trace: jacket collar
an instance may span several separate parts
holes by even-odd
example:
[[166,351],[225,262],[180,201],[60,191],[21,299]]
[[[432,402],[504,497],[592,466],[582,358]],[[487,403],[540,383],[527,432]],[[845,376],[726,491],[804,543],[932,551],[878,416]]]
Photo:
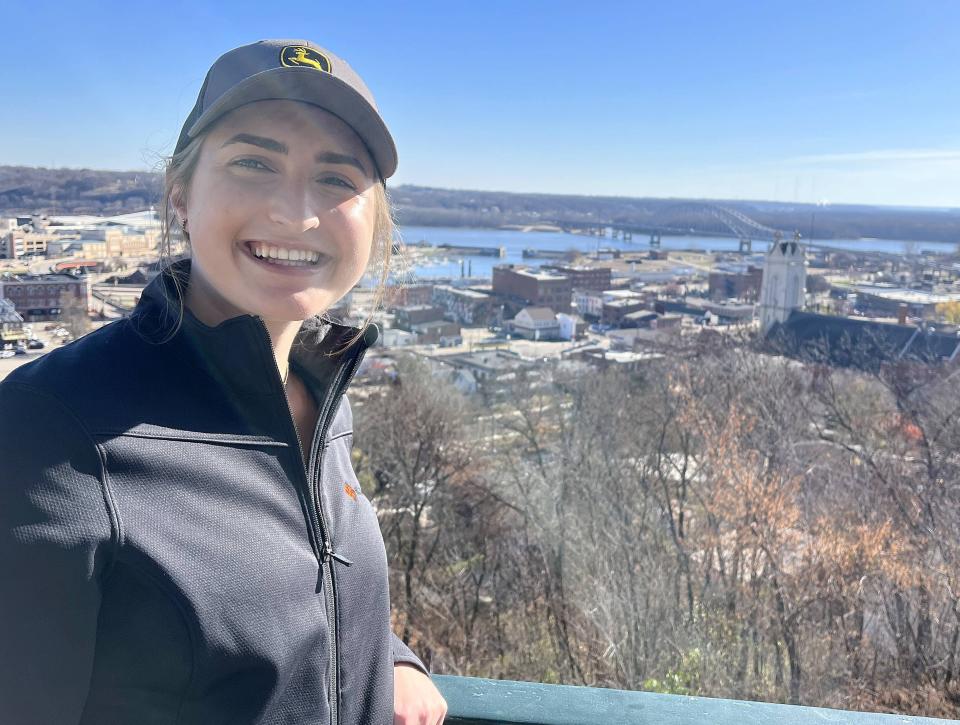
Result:
[[[180,260],[165,268],[146,286],[130,319],[139,335],[152,344],[174,344],[178,354],[188,354],[209,375],[236,394],[268,395],[277,391],[276,379],[278,375],[272,355],[269,336],[261,318],[252,314],[244,314],[228,319],[213,327],[203,324],[182,302],[190,277],[191,259]],[[291,363],[303,377],[315,395],[329,388],[342,368],[355,361],[378,339],[379,331],[374,324],[362,329],[345,325],[318,316],[308,320],[302,325],[291,350]],[[359,335],[355,343],[348,344]]]

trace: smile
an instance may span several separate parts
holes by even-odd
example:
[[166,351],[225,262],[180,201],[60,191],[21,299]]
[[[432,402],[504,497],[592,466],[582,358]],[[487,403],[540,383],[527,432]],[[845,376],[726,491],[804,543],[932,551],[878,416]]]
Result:
[[263,242],[247,242],[245,246],[252,255],[260,261],[277,266],[311,268],[320,267],[327,258],[327,256],[313,249],[282,247]]

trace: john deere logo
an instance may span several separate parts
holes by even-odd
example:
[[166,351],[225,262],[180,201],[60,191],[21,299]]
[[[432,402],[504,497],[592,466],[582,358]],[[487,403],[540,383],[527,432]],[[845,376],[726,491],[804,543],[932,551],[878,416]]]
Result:
[[283,66],[290,67],[311,67],[319,71],[331,73],[331,65],[329,59],[319,52],[308,47],[293,45],[291,46],[286,46],[281,50],[280,59]]

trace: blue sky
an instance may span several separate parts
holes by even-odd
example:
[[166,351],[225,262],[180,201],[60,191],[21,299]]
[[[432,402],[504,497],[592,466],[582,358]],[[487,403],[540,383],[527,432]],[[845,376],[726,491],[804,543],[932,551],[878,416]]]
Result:
[[634,196],[740,198],[960,207],[960,2],[953,0],[802,2],[676,1],[672,2],[362,2],[351,3],[177,2],[19,3],[6,11],[0,88],[6,101],[0,114],[0,163],[118,169],[152,169],[171,148],[212,60],[229,48],[264,37],[309,38],[346,58],[367,80],[397,141],[401,164],[393,182],[457,188]]

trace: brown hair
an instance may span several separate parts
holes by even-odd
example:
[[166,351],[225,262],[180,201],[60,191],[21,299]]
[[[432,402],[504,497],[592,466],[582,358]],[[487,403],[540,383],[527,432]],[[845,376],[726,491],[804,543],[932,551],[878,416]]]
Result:
[[[189,233],[183,229],[176,209],[175,198],[177,194],[188,195],[191,183],[200,155],[204,139],[216,123],[194,138],[179,152],[167,158],[164,164],[164,183],[161,204],[161,234],[159,244],[160,266],[169,268],[174,259],[173,250],[175,237],[183,241],[185,253],[189,250]],[[374,226],[371,253],[368,269],[374,268],[377,284],[373,306],[357,333],[342,349],[346,349],[362,337],[377,311],[381,310],[385,298],[390,270],[391,255],[396,227],[391,203],[383,178],[378,178],[374,185]],[[179,317],[175,330],[182,320],[184,301],[183,291],[188,280],[177,276],[171,271],[171,275],[179,300]],[[331,322],[324,312],[316,319],[320,323]]]

